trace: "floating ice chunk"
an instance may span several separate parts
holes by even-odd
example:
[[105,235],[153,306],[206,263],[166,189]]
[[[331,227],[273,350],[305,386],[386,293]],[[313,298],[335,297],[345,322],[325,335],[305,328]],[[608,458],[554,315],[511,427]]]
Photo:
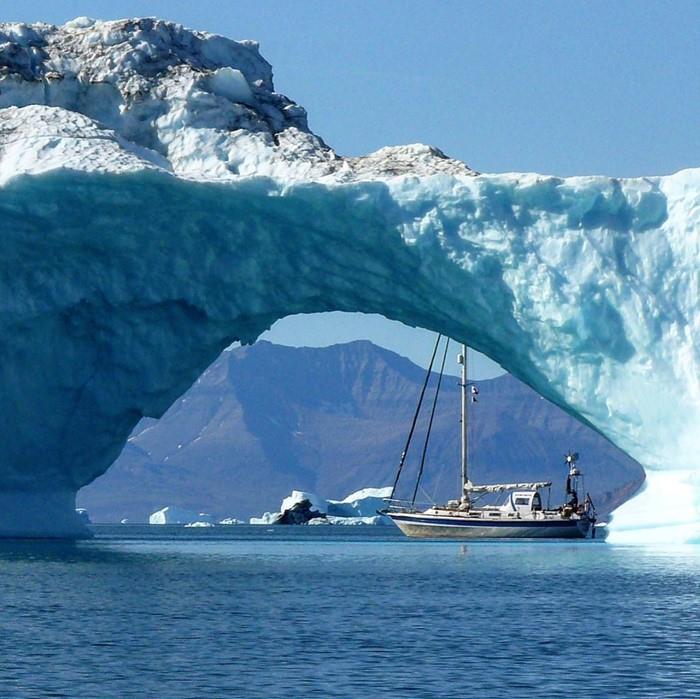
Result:
[[206,521],[196,521],[185,524],[185,528],[210,528],[216,526],[212,522]]
[[187,524],[204,521],[209,522],[213,521],[211,515],[204,513],[198,513],[181,508],[172,506],[168,506],[156,512],[152,513],[149,517],[149,524],[155,524],[159,525],[168,524]]
[[324,524],[350,526],[367,525],[371,526],[384,525],[392,525],[390,518],[378,515],[363,517],[350,517],[328,516],[324,518],[315,518],[308,523],[313,525]]
[[357,491],[349,495],[341,501],[329,500],[327,513],[332,516],[349,517],[368,517],[372,518],[376,516],[378,510],[382,509],[386,506],[385,499],[391,496],[392,488],[390,486],[381,488],[365,488]]
[[284,516],[306,501],[310,504],[309,511],[328,516],[311,518],[308,523],[322,524],[323,522],[338,524],[383,524],[387,518],[377,515],[377,511],[385,506],[384,499],[391,495],[392,487],[366,488],[354,492],[342,500],[327,500],[313,493],[295,490],[282,501],[279,512],[272,513],[267,512],[260,517],[250,519],[250,524],[266,524],[289,523]]
[[307,499],[311,505],[310,510],[323,514],[328,511],[328,501],[321,497],[312,493],[294,490],[291,494],[283,500],[280,506],[280,512],[283,513],[291,509],[296,505]]
[[221,520],[219,522],[220,525],[235,525],[244,524],[244,521],[232,517],[228,517]]
[[281,517],[283,513],[276,512],[272,513],[270,512],[266,512],[259,517],[251,517],[249,520],[249,524],[254,525],[265,525],[276,524]]

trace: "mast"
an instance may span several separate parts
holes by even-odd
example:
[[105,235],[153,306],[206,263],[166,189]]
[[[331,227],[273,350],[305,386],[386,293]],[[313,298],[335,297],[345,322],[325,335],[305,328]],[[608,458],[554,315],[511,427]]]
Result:
[[467,378],[468,374],[467,369],[467,355],[468,349],[465,343],[462,346],[462,353],[458,359],[461,366],[461,469],[461,481],[460,490],[462,502],[466,502],[468,498],[465,494],[464,487],[467,482],[468,476],[468,433],[467,410],[468,405],[467,386]]

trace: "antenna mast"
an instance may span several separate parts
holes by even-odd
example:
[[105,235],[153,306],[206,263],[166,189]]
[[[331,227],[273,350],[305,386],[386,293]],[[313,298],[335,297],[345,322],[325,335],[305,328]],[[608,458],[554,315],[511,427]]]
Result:
[[461,483],[460,487],[461,499],[463,503],[468,502],[468,496],[466,496],[464,489],[468,479],[468,434],[467,411],[468,407],[467,384],[468,369],[467,362],[467,357],[468,349],[465,343],[462,346],[462,354],[458,356],[458,361],[461,365],[461,460]]

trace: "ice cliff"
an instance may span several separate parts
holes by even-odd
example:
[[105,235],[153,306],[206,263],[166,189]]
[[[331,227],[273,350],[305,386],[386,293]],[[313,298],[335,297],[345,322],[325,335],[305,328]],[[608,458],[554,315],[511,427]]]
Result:
[[233,340],[251,342],[277,319],[289,314],[333,310],[373,312],[447,334],[484,352],[542,394],[603,433],[648,469],[648,489],[615,516],[613,535],[622,538],[643,525],[669,539],[700,536],[700,308],[700,170],[687,170],[671,176],[621,180],[604,177],[559,178],[532,174],[480,175],[434,148],[419,145],[386,148],[363,158],[342,158],[309,130],[303,108],[274,91],[271,68],[252,41],[237,42],[154,19],[101,22],[80,18],[63,26],[0,24],[0,335],[4,347],[0,367],[0,533],[72,535],[80,531],[73,504],[75,491],[108,469],[140,416],[159,416]]

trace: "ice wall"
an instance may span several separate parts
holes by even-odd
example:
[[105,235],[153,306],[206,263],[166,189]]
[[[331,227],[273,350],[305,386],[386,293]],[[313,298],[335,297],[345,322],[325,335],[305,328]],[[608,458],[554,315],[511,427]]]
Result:
[[[78,530],[67,497],[107,469],[141,415],[160,416],[232,340],[251,342],[277,319],[289,314],[335,310],[371,312],[445,333],[491,356],[521,380],[602,432],[650,471],[648,490],[615,517],[613,539],[639,535],[640,526],[653,526],[657,536],[690,539],[700,532],[700,487],[696,487],[700,448],[700,170],[690,170],[668,177],[621,180],[599,177],[562,179],[531,174],[480,175],[426,145],[385,149],[365,158],[343,159],[307,129],[302,108],[273,92],[271,71],[253,43],[239,43],[154,20],[100,23],[82,19],[64,27],[0,25],[0,144],[0,335],[4,347],[0,367],[0,486],[5,498],[29,503],[21,516],[0,508],[0,533],[35,528],[37,504],[51,502],[54,513],[41,531],[66,534]],[[669,497],[672,517],[657,499],[671,481],[684,484],[682,514]]]

